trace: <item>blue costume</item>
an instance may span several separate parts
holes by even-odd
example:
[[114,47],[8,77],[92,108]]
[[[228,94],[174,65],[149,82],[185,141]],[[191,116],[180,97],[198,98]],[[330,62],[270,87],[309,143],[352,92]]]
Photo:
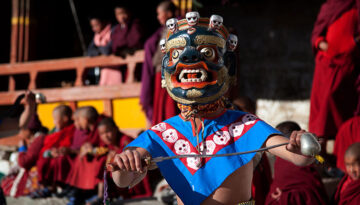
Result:
[[[156,163],[162,174],[173,189],[185,204],[199,204],[218,188],[228,176],[240,167],[248,163],[254,157],[255,153],[248,154],[229,157],[209,158],[186,158],[170,160]],[[204,120],[204,140],[206,144],[206,154],[218,154],[240,152],[257,149],[261,147],[270,134],[278,134],[279,132],[253,115],[238,111],[234,111],[228,110],[217,118]],[[191,121],[186,121],[179,116],[175,116],[153,127],[145,132],[126,147],[141,147],[147,150],[153,158],[161,156],[171,156],[183,154],[200,154],[196,148],[197,144],[197,140],[194,136]],[[200,140],[200,147],[203,147],[204,142]]]

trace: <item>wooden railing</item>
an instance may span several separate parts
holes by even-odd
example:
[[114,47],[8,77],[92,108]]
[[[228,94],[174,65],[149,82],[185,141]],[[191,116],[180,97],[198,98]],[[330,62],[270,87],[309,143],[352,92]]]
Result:
[[[136,64],[144,62],[144,50],[136,51],[133,55],[124,58],[113,56],[83,57],[68,58],[64,59],[35,61],[23,63],[4,64],[0,64],[0,76],[9,76],[9,88],[7,92],[0,92],[0,105],[9,105],[13,103],[16,97],[25,91],[15,91],[15,82],[12,76],[18,74],[29,74],[30,80],[28,87],[29,90],[34,90],[34,92],[40,92],[46,96],[47,102],[56,102],[65,101],[74,102],[84,100],[104,100],[104,110],[105,114],[112,115],[111,100],[117,98],[121,98],[138,97],[139,95],[141,86],[139,82],[134,82],[134,79]],[[111,66],[119,66],[122,65],[127,65],[127,73],[126,82],[115,86],[83,86],[82,77],[85,69],[100,66],[98,67]],[[36,89],[36,79],[39,72],[63,71],[64,70],[76,70],[76,78],[74,87],[58,88],[48,88]]]

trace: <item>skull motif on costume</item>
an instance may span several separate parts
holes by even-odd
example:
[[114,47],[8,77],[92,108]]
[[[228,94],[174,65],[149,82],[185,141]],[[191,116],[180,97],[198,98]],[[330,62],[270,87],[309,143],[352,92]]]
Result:
[[234,51],[236,48],[238,43],[238,39],[236,35],[232,34],[230,34],[228,40],[228,46],[229,50]]
[[161,39],[159,43],[162,54],[163,53],[167,52],[166,51],[166,40],[165,39]]
[[155,125],[150,129],[157,131],[162,132],[166,130],[166,124],[162,122],[163,123],[160,123],[156,125]]
[[174,144],[175,152],[180,155],[183,154],[189,154],[190,152],[190,146],[189,142],[185,141],[186,140],[178,139],[180,140],[176,141],[175,146]]
[[[201,166],[201,158],[197,157],[189,157],[185,160],[187,161],[187,166],[195,170],[198,170]],[[195,153],[191,153],[189,154],[196,155],[196,153]]]
[[254,124],[256,119],[258,118],[254,115],[250,114],[246,114],[242,119],[242,122],[246,125]]
[[229,132],[225,131],[218,131],[214,134],[214,138],[213,139],[216,144],[220,145],[224,145],[230,140],[230,136]]
[[178,139],[178,137],[177,133],[175,129],[169,129],[165,131],[162,134],[163,139],[168,142],[173,143]]
[[197,12],[189,12],[187,13],[186,14],[186,19],[189,26],[196,26],[199,20],[200,16],[201,15]]
[[[216,147],[216,144],[211,140],[207,140],[205,141],[206,149],[206,154],[213,154]],[[204,144],[202,144],[201,149],[202,151],[204,148]]]
[[236,137],[241,136],[242,133],[244,128],[244,124],[241,122],[235,122],[237,123],[232,123],[229,128],[229,132],[232,137]]
[[220,29],[221,25],[222,27],[223,20],[222,16],[216,15],[212,15],[210,18],[210,25],[209,25],[211,29]]
[[166,21],[166,25],[170,32],[171,31],[173,33],[177,31],[178,27],[177,26],[177,19],[175,18],[171,18]]

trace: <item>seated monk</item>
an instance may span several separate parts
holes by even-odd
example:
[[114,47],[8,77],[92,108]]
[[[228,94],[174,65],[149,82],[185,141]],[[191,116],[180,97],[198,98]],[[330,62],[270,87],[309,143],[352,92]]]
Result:
[[50,186],[50,190],[54,191],[58,181],[59,182],[63,182],[64,178],[61,173],[66,173],[69,171],[69,167],[60,167],[63,169],[59,169],[59,157],[63,155],[63,150],[67,147],[71,146],[73,136],[75,128],[72,122],[72,111],[70,107],[66,105],[59,105],[53,110],[53,114],[54,122],[55,126],[54,133],[46,136],[44,140],[43,145],[39,153],[40,154],[36,164],[39,176],[39,182],[46,186]]
[[[94,167],[98,172],[93,176],[94,180],[98,180],[98,194],[88,199],[86,204],[99,204],[103,201],[104,189],[104,168],[106,161],[108,162],[112,160],[116,153],[120,153],[124,148],[127,145],[134,139],[120,132],[113,119],[109,118],[104,118],[99,122],[98,127],[98,131],[101,141],[101,146],[94,147],[93,150],[88,150],[88,155],[93,156],[94,160],[98,161],[100,169]],[[130,198],[148,197],[152,196],[152,192],[147,178],[141,183],[134,187],[130,189],[122,189],[118,188],[112,181],[110,175],[107,175],[107,186],[109,191],[108,196],[111,198],[120,196],[125,199]]]
[[[309,204],[327,204],[327,197],[325,189],[320,177],[318,173],[315,169],[313,165],[303,166],[304,167],[297,166],[293,164],[278,157],[276,159],[274,166],[274,178],[272,183],[270,187],[270,191],[267,196],[265,203],[266,205],[275,204],[290,204],[294,205]],[[279,124],[276,128],[280,131],[286,136],[290,136],[293,131],[301,130],[300,126],[296,123],[291,121],[286,121]]]
[[347,148],[352,144],[356,142],[360,142],[360,116],[356,116],[344,122],[341,126],[337,134],[335,139],[334,150],[334,154],[337,158],[336,165],[339,168],[343,171],[345,171],[345,166],[343,157]]
[[343,205],[356,205],[360,204],[360,143],[358,142],[349,146],[345,153],[344,160],[345,164],[346,174],[340,182],[336,191],[334,199],[334,204]]

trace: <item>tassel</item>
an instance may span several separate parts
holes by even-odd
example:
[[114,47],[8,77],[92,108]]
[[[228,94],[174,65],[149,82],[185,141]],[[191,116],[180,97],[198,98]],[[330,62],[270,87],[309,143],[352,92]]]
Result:
[[110,203],[108,191],[107,175],[107,170],[105,166],[104,173],[104,190],[103,201],[104,205],[110,205]]
[[315,159],[320,163],[323,164],[325,160],[324,159],[323,157],[319,155],[315,155]]

